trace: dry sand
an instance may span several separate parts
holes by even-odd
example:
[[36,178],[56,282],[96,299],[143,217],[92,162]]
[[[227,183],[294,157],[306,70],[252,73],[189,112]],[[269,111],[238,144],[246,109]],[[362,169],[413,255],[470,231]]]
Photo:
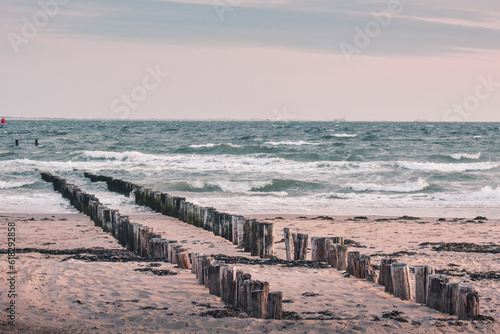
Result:
[[[85,216],[80,214],[46,215],[3,214],[0,218],[0,260],[2,271],[2,286],[0,290],[0,304],[4,310],[0,324],[0,332],[39,333],[140,333],[148,332],[169,333],[232,333],[236,332],[257,333],[287,332],[300,333],[455,333],[500,333],[500,326],[491,321],[458,321],[453,317],[414,303],[397,299],[385,293],[381,287],[363,280],[344,277],[343,273],[331,268],[321,269],[272,265],[252,265],[234,264],[257,279],[270,282],[270,291],[283,291],[284,311],[296,312],[300,319],[262,320],[240,317],[215,318],[211,316],[203,316],[203,312],[224,309],[224,304],[199,284],[191,271],[179,269],[169,263],[143,261],[127,255],[110,235],[101,231]],[[424,242],[465,242],[481,245],[489,243],[500,244],[500,226],[497,220],[474,221],[460,220],[437,221],[436,217],[413,220],[399,219],[376,221],[380,216],[354,220],[350,217],[307,217],[266,215],[255,218],[275,222],[275,255],[284,259],[283,227],[289,227],[294,231],[316,236],[342,236],[358,243],[362,248],[351,248],[372,256],[372,263],[378,263],[382,254],[404,252],[397,261],[412,265],[432,265],[439,270],[447,270],[454,275],[453,282],[470,282],[470,273],[495,272],[496,276],[472,282],[480,293],[481,313],[500,320],[500,254],[432,250],[433,245],[421,246]],[[158,214],[131,216],[131,220],[151,227],[165,238],[176,240],[193,252],[251,257],[228,242],[206,231]],[[29,252],[16,254],[16,326],[6,324],[8,302],[7,265],[7,222],[16,222],[16,249],[33,248]],[[135,271],[144,268],[177,272],[175,276],[158,276],[149,271]],[[384,312],[400,311],[405,322],[383,317]],[[79,249],[76,253],[90,253],[79,259],[69,251]],[[109,254],[105,261],[95,261],[99,254]],[[113,262],[118,259],[128,259],[128,262]],[[308,292],[316,296],[303,296]]]

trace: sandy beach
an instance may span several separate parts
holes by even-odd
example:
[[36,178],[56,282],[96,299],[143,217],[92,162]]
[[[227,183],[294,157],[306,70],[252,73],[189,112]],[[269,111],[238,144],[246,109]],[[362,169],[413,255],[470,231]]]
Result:
[[[192,252],[226,255],[234,267],[252,274],[253,278],[269,282],[271,291],[283,291],[284,320],[261,320],[249,318],[239,310],[228,310],[218,297],[209,294],[207,289],[199,285],[194,274],[168,263],[146,261],[124,250],[109,234],[105,233],[83,214],[50,215],[2,214],[0,218],[2,282],[8,281],[7,243],[8,223],[15,223],[16,233],[15,246],[18,253],[15,261],[16,277],[16,326],[8,325],[6,317],[10,300],[7,282],[0,290],[0,302],[4,310],[0,331],[22,333],[140,333],[148,332],[185,333],[205,332],[214,333],[248,332],[345,333],[455,333],[494,333],[500,331],[500,326],[492,320],[462,321],[411,301],[403,301],[384,292],[383,286],[346,276],[335,269],[307,264],[298,266],[269,265],[260,260],[247,265],[239,257],[257,260],[231,243],[204,230],[163,215],[152,214],[131,216],[131,220],[151,227],[165,238],[177,240]],[[481,315],[500,320],[500,262],[499,258],[500,228],[496,220],[449,219],[406,217],[373,217],[262,215],[254,218],[275,223],[275,251],[278,258],[284,258],[283,227],[312,236],[343,236],[351,244],[349,248],[370,256],[375,264],[389,254],[410,266],[433,265],[437,271],[451,275],[452,282],[473,282],[480,295]],[[445,243],[469,243],[450,245]]]

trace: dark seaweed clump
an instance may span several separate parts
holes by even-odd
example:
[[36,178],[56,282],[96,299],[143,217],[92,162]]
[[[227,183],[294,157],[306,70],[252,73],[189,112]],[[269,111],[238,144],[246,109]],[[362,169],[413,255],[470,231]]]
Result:
[[492,243],[483,245],[479,245],[472,243],[446,243],[442,242],[438,243],[425,242],[420,244],[421,247],[428,246],[432,246],[432,250],[437,251],[463,252],[476,253],[489,253],[496,254],[500,253],[500,246]]
[[149,268],[139,268],[134,270],[134,271],[141,272],[150,272],[155,275],[160,276],[173,276],[178,274],[178,272],[173,271],[166,269],[164,270],[156,269],[148,267]]
[[287,261],[276,257],[272,257],[268,259],[253,259],[245,257],[239,256],[230,256],[222,254],[211,255],[215,260],[222,261],[227,264],[234,264],[257,265],[281,265],[287,267],[303,267],[315,269],[321,269],[330,267],[325,263],[314,261]]
[[[81,260],[91,262],[149,262],[150,260],[141,257],[131,252],[124,249],[107,249],[100,247],[96,247],[94,248],[58,249],[21,248],[16,249],[16,253],[35,253],[58,256],[63,255],[71,255],[61,261],[66,261],[70,259]],[[6,254],[8,250],[4,249],[0,249],[0,254]]]

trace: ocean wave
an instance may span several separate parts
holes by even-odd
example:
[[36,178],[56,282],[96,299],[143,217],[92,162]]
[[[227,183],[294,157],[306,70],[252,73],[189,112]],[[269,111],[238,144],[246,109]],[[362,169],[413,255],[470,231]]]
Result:
[[30,185],[35,183],[37,181],[27,182],[10,182],[0,181],[0,189],[6,189],[19,188],[26,185]]
[[213,188],[215,187],[219,189],[223,192],[249,192],[255,189],[258,189],[268,185],[272,184],[273,180],[263,181],[243,181],[221,180],[212,181],[198,180],[191,181],[186,182],[190,188],[194,190],[202,190],[207,188]]
[[440,163],[424,162],[426,163],[417,162],[397,161],[396,165],[403,168],[413,170],[431,171],[446,172],[459,172],[474,171],[487,170],[500,167],[500,163],[487,162],[477,163],[449,163],[451,164]]
[[461,153],[451,154],[449,156],[454,159],[457,160],[465,159],[476,160],[480,159],[481,155],[481,152],[480,152],[476,154]]
[[358,136],[358,134],[339,133],[336,133],[332,134],[327,135],[329,136],[324,136],[326,137],[347,138],[353,138]]
[[478,191],[465,194],[464,195],[454,196],[454,199],[469,201],[480,202],[500,202],[500,185],[495,188],[489,186],[485,186]]
[[366,183],[359,183],[347,184],[346,186],[350,188],[355,191],[370,191],[393,192],[398,192],[403,193],[420,191],[425,189],[430,186],[423,178],[419,178],[416,182],[408,182],[403,184],[389,185],[385,185],[370,183],[364,184]]
[[318,145],[322,145],[322,143],[316,143],[304,141],[281,141],[277,142],[267,142],[261,145],[281,146],[293,146],[312,145],[316,146]]
[[210,181],[202,180],[193,180],[189,181],[184,181],[178,182],[172,186],[173,190],[182,191],[205,192],[220,192],[250,195],[263,195],[286,196],[289,194],[285,191],[273,191],[270,187],[274,184],[275,180],[257,181],[245,181],[223,180]]
[[89,157],[93,158],[108,159],[120,160],[122,161],[126,160],[139,159],[144,161],[149,160],[156,160],[159,156],[149,154],[145,154],[140,152],[134,151],[117,152],[109,151],[83,151],[82,154]]
[[211,148],[215,147],[224,146],[236,148],[242,147],[241,145],[237,145],[230,143],[221,143],[219,144],[210,143],[206,144],[202,144],[196,145],[198,144],[189,145],[190,148]]

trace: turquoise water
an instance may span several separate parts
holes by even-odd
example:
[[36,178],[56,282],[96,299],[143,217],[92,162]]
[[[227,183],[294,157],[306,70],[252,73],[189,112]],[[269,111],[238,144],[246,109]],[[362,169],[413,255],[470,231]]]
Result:
[[[97,194],[101,199],[126,211],[139,210],[130,205],[130,200],[107,192],[101,184],[91,184],[83,178],[83,170],[118,177],[174,194],[182,195],[194,202],[234,213],[374,214],[419,214],[445,216],[471,216],[479,214],[500,217],[500,156],[500,123],[455,123],[247,122],[91,121],[74,120],[9,121],[0,130],[0,190],[3,212],[68,212],[73,210],[40,179],[39,171],[48,171],[64,176],[84,189]],[[14,145],[15,139],[20,139],[20,147]],[[41,144],[35,148],[34,139]]]

